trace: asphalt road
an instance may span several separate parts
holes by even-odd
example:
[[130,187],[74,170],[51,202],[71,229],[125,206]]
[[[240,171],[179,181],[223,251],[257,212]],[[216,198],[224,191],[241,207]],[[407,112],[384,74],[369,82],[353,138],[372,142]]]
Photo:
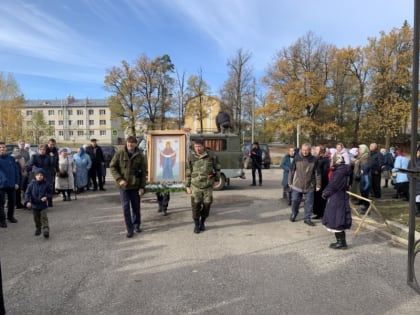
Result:
[[55,315],[60,314],[308,314],[420,314],[420,296],[407,285],[407,250],[393,245],[371,230],[362,230],[358,237],[353,237],[355,226],[348,234],[349,250],[332,250],[327,247],[334,238],[319,222],[314,228],[304,225],[301,213],[294,224],[289,221],[290,208],[280,200],[281,171],[277,169],[263,170],[264,181],[262,187],[250,187],[250,171],[246,170],[247,180],[232,180],[230,188],[214,194],[215,199],[205,232],[197,235],[193,233],[189,196],[183,193],[172,193],[167,217],[158,214],[154,195],[146,194],[142,202],[142,232],[131,239],[126,238],[118,194],[109,177],[105,192],[90,192],[78,195],[78,201],[64,202],[57,196],[49,213],[51,236],[47,241],[41,236],[35,237],[32,216],[28,210],[17,210],[16,216],[19,222],[0,230],[0,251],[6,307],[9,314]]

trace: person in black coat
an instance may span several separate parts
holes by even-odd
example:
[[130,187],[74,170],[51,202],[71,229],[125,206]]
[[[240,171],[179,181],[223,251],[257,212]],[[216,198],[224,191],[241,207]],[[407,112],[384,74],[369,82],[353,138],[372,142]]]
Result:
[[263,185],[262,184],[262,152],[259,146],[259,142],[254,142],[251,149],[250,154],[249,152],[252,162],[252,186],[256,186],[256,172],[258,172],[259,182],[259,186]]
[[295,156],[295,148],[291,146],[288,150],[288,152],[283,158],[281,162],[280,167],[283,171],[282,185],[283,187],[283,198],[284,200],[288,200],[288,205],[291,205],[291,190],[288,185],[288,176],[290,168],[291,165]]
[[[33,155],[32,156],[27,166],[27,171],[32,173],[29,177],[29,181],[35,178],[35,174],[32,172],[36,169],[43,169],[45,172],[45,178],[51,189],[51,191],[54,191],[54,185],[53,175],[55,172],[55,166],[57,162],[56,158],[54,154],[47,154],[47,145],[41,144],[38,148],[38,153]],[[53,207],[52,196],[48,198],[48,207]]]
[[93,190],[96,191],[99,185],[99,190],[104,191],[103,171],[103,167],[105,163],[104,155],[101,147],[97,145],[97,139],[91,139],[91,146],[86,147],[86,153],[91,157],[92,165],[89,171],[89,177],[93,185]]
[[333,172],[331,178],[327,186],[322,193],[323,198],[327,199],[327,202],[322,222],[330,232],[334,232],[337,242],[329,244],[331,249],[347,249],[347,246],[345,234],[345,229],[350,229],[352,223],[351,210],[349,202],[349,196],[346,191],[348,187],[349,178],[351,171],[350,165],[345,164],[344,159],[341,155],[337,154],[333,156],[333,166],[332,164]]
[[325,147],[320,145],[315,147],[315,155],[317,158],[317,172],[321,178],[321,188],[319,191],[315,191],[314,198],[313,212],[314,216],[312,219],[320,219],[323,217],[326,204],[326,200],[322,197],[322,193],[325,188],[328,184],[329,180],[328,176],[330,168],[330,160],[328,156],[327,151]]
[[223,111],[221,111],[217,114],[216,119],[216,124],[218,132],[224,133],[225,130],[228,130],[232,128],[230,121],[230,118],[229,114]]

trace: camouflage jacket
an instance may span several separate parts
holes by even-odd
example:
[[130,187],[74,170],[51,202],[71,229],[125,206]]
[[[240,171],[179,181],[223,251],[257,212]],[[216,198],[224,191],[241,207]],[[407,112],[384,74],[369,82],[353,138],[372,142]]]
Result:
[[213,185],[214,181],[220,179],[220,170],[221,166],[217,157],[213,152],[209,151],[205,151],[202,155],[199,155],[194,152],[190,156],[187,162],[186,169],[186,177],[187,181],[186,186],[188,187],[193,186],[201,189],[210,187]]

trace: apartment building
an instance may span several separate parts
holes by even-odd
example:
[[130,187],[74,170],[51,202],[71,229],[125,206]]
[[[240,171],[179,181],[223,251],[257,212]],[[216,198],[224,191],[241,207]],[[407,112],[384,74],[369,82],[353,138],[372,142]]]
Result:
[[[26,100],[23,109],[24,130],[28,139],[31,143],[44,142],[49,138],[54,137],[58,143],[77,144],[88,143],[91,138],[97,138],[100,144],[118,144],[122,142],[124,138],[124,130],[121,130],[119,121],[115,119],[111,119],[111,113],[106,99],[82,99],[78,100],[71,96],[63,100]],[[50,127],[49,130],[39,130],[34,122],[34,114],[41,111],[45,122]]]

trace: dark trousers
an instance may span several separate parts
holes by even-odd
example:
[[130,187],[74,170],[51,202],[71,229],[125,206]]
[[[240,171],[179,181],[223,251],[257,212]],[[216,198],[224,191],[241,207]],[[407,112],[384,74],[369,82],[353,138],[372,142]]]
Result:
[[8,209],[7,214],[7,218],[13,218],[14,216],[15,201],[16,197],[16,193],[14,188],[3,188],[5,189],[0,189],[0,222],[4,222],[6,220],[6,216],[4,207],[5,203],[5,197],[7,194],[7,201],[8,199],[7,206]]
[[93,186],[94,189],[98,189],[98,185],[99,185],[99,189],[103,189],[103,182],[102,165],[100,164],[98,165],[92,166],[90,170],[89,171],[89,177],[92,182]]
[[373,171],[371,175],[372,183],[371,189],[374,196],[374,197],[379,198],[381,198],[381,173],[375,174],[374,175]]
[[124,218],[127,230],[127,232],[134,232],[134,226],[140,226],[141,222],[140,205],[140,197],[138,189],[132,189],[128,190],[120,189],[120,200],[122,205]]
[[255,185],[256,185],[256,172],[258,172],[259,182],[259,184],[262,184],[262,172],[261,167],[259,167],[252,165],[252,180],[253,180],[252,184]]

